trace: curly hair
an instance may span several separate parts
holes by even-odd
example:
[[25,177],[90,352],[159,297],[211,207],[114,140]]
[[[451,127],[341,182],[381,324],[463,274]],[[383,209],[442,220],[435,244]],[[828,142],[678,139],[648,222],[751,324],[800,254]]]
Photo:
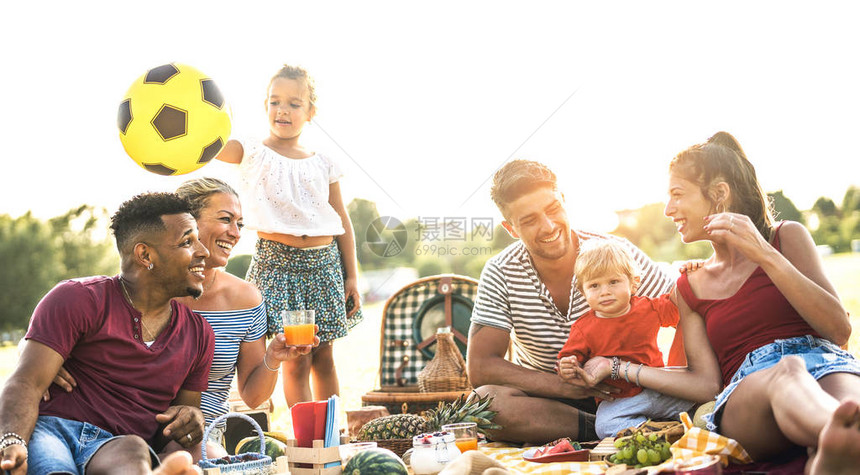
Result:
[[207,177],[194,179],[183,182],[175,192],[178,196],[188,201],[191,208],[191,213],[195,219],[199,218],[201,212],[207,205],[210,198],[217,193],[222,193],[232,195],[238,199],[238,194],[230,185],[220,179]]
[[[699,185],[702,194],[711,204],[713,213],[731,211],[748,216],[765,239],[769,239],[774,225],[774,216],[771,201],[763,190],[757,178],[755,170],[737,140],[728,132],[718,132],[703,143],[691,146],[674,157],[669,166],[670,173],[674,173],[686,180]],[[725,182],[731,190],[731,201],[727,205],[714,194],[714,186],[721,182]]]
[[315,82],[305,69],[301,67],[288,65],[285,64],[270,80],[267,91],[271,88],[272,83],[278,78],[291,79],[304,83],[308,91],[308,97],[309,105],[312,109],[317,101],[317,96],[315,90]]
[[545,165],[539,162],[519,159],[508,162],[495,173],[490,193],[492,199],[503,215],[506,215],[506,209],[507,205],[524,195],[542,187],[551,187],[554,191],[558,189],[556,175]]
[[185,213],[191,213],[191,208],[188,201],[174,193],[160,192],[140,194],[124,202],[111,218],[111,228],[115,236],[117,248],[121,254],[131,246],[140,234],[149,234],[164,231],[166,227],[161,216]]

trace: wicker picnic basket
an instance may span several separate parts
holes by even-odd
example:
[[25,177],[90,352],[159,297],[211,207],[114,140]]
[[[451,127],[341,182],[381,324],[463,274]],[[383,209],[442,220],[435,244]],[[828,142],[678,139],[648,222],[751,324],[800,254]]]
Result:
[[433,392],[465,391],[471,388],[468,378],[465,360],[455,344],[454,336],[449,327],[441,327],[437,330],[436,337],[437,348],[433,358],[418,374],[419,390],[424,393]]
[[[273,472],[272,458],[265,453],[266,443],[264,433],[259,424],[252,417],[239,413],[229,413],[218,417],[205,429],[203,436],[203,443],[201,444],[202,458],[198,463],[201,468],[206,469],[218,468],[221,473],[238,472],[244,474],[268,474]],[[260,453],[248,453],[211,459],[207,458],[206,442],[212,429],[222,422],[231,417],[240,418],[248,422],[253,426],[260,438]]]
[[413,447],[413,441],[412,437],[407,439],[395,439],[375,440],[377,447],[388,449],[395,453],[397,456],[402,458],[405,452]]

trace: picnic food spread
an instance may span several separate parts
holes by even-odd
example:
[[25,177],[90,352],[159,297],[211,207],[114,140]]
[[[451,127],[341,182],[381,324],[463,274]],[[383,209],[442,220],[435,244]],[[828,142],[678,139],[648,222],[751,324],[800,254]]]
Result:
[[462,395],[456,400],[450,403],[440,402],[436,409],[427,410],[424,417],[413,414],[399,414],[386,416],[368,421],[359,431],[358,440],[365,441],[396,439],[409,439],[421,433],[438,431],[442,425],[459,422],[476,422],[480,433],[484,433],[488,430],[501,428],[490,421],[497,413],[487,409],[494,399],[490,395],[482,397],[473,392],[468,398]]

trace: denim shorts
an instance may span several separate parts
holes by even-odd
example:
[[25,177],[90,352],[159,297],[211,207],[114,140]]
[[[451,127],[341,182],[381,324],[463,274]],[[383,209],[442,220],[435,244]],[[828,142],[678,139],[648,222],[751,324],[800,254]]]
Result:
[[606,400],[600,402],[597,410],[595,427],[598,438],[601,439],[612,436],[622,430],[636,426],[650,419],[659,420],[678,420],[679,414],[688,411],[694,406],[693,402],[670,396],[649,389],[645,389],[634,396],[616,399],[612,401]]
[[827,375],[835,373],[847,373],[860,375],[860,362],[850,353],[842,349],[830,341],[808,335],[786,339],[782,339],[756,349],[748,354],[728,385],[717,397],[713,413],[703,416],[709,431],[717,431],[723,409],[731,394],[745,377],[757,371],[772,367],[781,360],[783,356],[796,355],[802,357],[806,364],[807,371],[817,380]]
[[[39,416],[29,442],[28,473],[41,475],[46,474],[85,474],[86,467],[92,457],[106,442],[126,436],[116,436],[92,424],[75,421],[52,416]],[[159,465],[158,458],[151,447],[150,452],[154,467]]]

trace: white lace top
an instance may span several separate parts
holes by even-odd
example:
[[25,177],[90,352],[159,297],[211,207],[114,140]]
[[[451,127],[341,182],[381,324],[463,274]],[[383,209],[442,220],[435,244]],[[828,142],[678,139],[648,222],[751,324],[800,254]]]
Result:
[[345,233],[340,216],[329,203],[329,185],[338,181],[343,174],[340,168],[332,159],[319,154],[303,159],[294,159],[283,156],[258,141],[242,140],[244,154],[239,167],[239,192],[246,224],[250,228],[261,232],[314,236],[337,236]]

